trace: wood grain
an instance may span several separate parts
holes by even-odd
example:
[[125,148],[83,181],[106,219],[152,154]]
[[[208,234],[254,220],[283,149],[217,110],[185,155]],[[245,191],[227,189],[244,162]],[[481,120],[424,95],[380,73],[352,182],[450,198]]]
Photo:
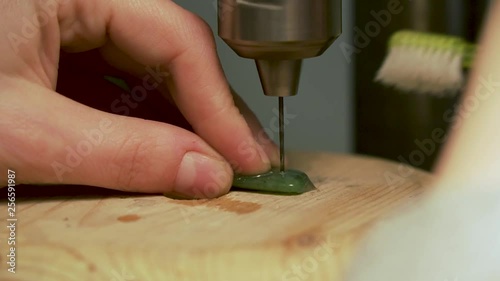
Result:
[[[419,170],[407,171],[396,163],[360,156],[312,153],[290,153],[290,167],[305,171],[316,186],[316,190],[297,196],[282,196],[239,191],[233,191],[223,197],[211,200],[175,200],[160,196],[98,194],[94,196],[40,196],[23,201],[18,199],[17,214],[17,274],[7,273],[6,254],[6,230],[1,233],[0,280],[42,280],[61,281],[82,280],[123,281],[163,280],[184,281],[247,281],[263,281],[300,280],[335,281],[340,279],[349,262],[357,244],[372,224],[397,206],[411,204],[431,181],[431,175]],[[0,219],[5,222],[7,215],[5,200],[0,208]],[[397,175],[397,182],[387,175]]]

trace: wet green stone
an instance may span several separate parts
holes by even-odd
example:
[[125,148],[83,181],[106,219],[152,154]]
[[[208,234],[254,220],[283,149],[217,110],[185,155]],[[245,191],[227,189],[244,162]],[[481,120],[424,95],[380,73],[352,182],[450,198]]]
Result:
[[301,194],[316,188],[305,173],[297,170],[288,170],[281,172],[278,170],[271,170],[273,171],[257,175],[247,176],[235,175],[233,182],[233,186],[238,188],[272,193],[291,194]]

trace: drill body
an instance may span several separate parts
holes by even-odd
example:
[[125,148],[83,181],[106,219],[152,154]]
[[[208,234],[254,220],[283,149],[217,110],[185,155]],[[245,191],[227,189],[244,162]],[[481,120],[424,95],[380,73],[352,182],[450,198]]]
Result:
[[342,28],[342,7],[341,0],[218,0],[218,34],[239,56],[255,60],[263,90],[265,95],[281,97],[296,95],[300,78],[302,60],[320,55],[340,36]]

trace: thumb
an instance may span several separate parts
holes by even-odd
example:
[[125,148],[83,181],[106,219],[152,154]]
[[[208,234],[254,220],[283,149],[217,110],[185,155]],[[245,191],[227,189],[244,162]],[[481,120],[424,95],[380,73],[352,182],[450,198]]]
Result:
[[8,144],[0,146],[0,166],[16,170],[17,179],[22,183],[33,184],[72,184],[89,185],[127,191],[153,193],[166,193],[198,198],[208,198],[220,196],[229,190],[232,180],[232,170],[229,164],[213,149],[198,136],[186,130],[167,124],[111,114],[92,109],[42,87],[28,84],[3,95],[0,107],[7,116],[0,121],[0,129],[7,134],[3,140],[11,139]]

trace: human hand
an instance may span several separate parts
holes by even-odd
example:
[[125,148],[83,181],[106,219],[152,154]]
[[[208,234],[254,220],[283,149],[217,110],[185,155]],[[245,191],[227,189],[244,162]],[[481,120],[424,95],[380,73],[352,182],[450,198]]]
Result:
[[[270,168],[270,157],[275,164],[278,158],[275,145],[265,136],[256,118],[237,96],[236,106],[216,54],[214,39],[209,26],[199,18],[170,1],[160,0],[131,1],[48,0],[23,3],[8,1],[0,5],[2,16],[0,54],[0,108],[2,115],[0,121],[0,170],[16,170],[17,183],[36,184],[81,184],[128,191],[176,194],[191,197],[215,197],[226,193],[231,185],[233,170],[249,174],[262,172]],[[140,77],[145,77],[145,66],[158,66],[170,74],[161,88],[169,88],[169,96],[192,126],[195,134],[173,125],[99,111],[67,98],[56,92],[60,48],[68,52],[81,52],[97,48],[110,65]],[[81,152],[79,164],[73,165],[68,157],[68,147]],[[1,177],[0,186],[7,184]],[[105,95],[97,89],[95,95]]]

